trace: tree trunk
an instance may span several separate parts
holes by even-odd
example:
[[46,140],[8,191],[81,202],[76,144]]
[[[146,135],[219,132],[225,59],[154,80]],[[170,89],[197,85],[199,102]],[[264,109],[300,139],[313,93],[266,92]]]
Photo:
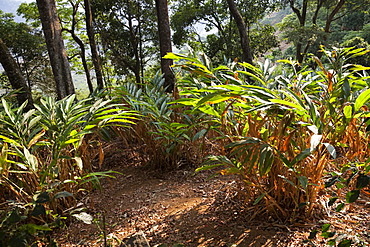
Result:
[[23,104],[26,100],[28,102],[25,110],[29,110],[33,108],[33,101],[31,91],[26,82],[15,60],[12,56],[8,48],[0,38],[0,62],[4,69],[12,87],[15,90],[20,89],[20,91],[17,95],[17,100],[19,105]]
[[241,46],[243,53],[242,60],[250,64],[253,64],[253,58],[250,46],[250,43],[248,35],[246,29],[246,25],[243,18],[240,13],[234,1],[235,0],[227,0],[228,5],[230,12],[234,19],[238,29],[240,37],[241,45]]
[[40,16],[43,31],[45,38],[49,56],[56,84],[56,88],[58,99],[61,99],[67,96],[75,93],[75,89],[73,84],[70,67],[67,56],[62,37],[60,24],[56,8],[55,0],[36,0]]
[[93,24],[93,18],[91,9],[90,0],[84,0],[85,9],[86,23],[87,35],[88,35],[91,51],[92,59],[95,71],[97,82],[97,87],[100,91],[104,88],[103,77],[100,58],[98,53],[92,22]]
[[171,69],[172,64],[173,66],[173,61],[169,59],[162,59],[168,52],[172,52],[172,48],[171,35],[169,19],[168,12],[168,5],[167,0],[156,0],[156,8],[158,23],[159,43],[160,47],[161,63],[161,69],[165,79],[165,87],[167,87],[166,91],[171,93],[174,89],[175,83],[175,77]]
[[71,29],[70,30],[62,28],[62,31],[66,31],[70,33],[73,39],[78,45],[80,48],[80,53],[81,59],[85,74],[87,83],[89,90],[90,94],[92,94],[94,90],[93,87],[91,79],[90,70],[89,70],[86,58],[86,51],[84,42],[76,35],[76,26],[77,22],[76,18],[78,9],[79,7],[79,3],[75,4],[71,0],[70,3],[71,4],[73,8]]

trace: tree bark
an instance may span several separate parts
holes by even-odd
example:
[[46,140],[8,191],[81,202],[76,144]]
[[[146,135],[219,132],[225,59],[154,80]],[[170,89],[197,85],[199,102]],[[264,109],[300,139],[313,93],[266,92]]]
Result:
[[15,60],[12,56],[8,48],[0,38],[0,62],[4,69],[12,87],[15,90],[19,89],[21,91],[17,95],[17,100],[19,105],[23,104],[26,100],[28,102],[25,110],[29,110],[33,108],[33,100],[30,88],[28,86]]
[[97,86],[98,90],[102,90],[104,87],[102,70],[100,58],[98,52],[96,43],[95,38],[93,26],[93,18],[91,9],[90,0],[84,0],[85,9],[86,25],[87,33],[89,40],[91,51],[92,59],[95,71],[97,82]]
[[46,43],[51,64],[56,85],[57,97],[61,99],[67,96],[75,93],[75,89],[73,84],[70,67],[63,41],[61,31],[59,20],[57,13],[56,7],[55,0],[36,0],[39,12]]
[[62,28],[62,31],[66,31],[70,33],[73,39],[78,45],[80,48],[80,52],[81,60],[84,70],[86,78],[86,80],[89,90],[90,94],[92,94],[94,90],[93,87],[91,79],[90,70],[89,70],[86,58],[86,51],[84,42],[76,35],[76,26],[77,22],[76,17],[79,6],[79,4],[74,4],[71,0],[70,3],[71,4],[73,8],[72,21],[71,30]]
[[175,84],[175,77],[171,69],[172,64],[173,66],[173,61],[169,59],[162,59],[168,52],[172,52],[172,48],[171,35],[169,19],[168,12],[168,4],[167,0],[156,0],[156,7],[158,23],[159,43],[160,47],[161,63],[161,69],[165,79],[165,84],[163,85],[167,88],[166,91],[169,92],[173,92]]
[[235,0],[227,0],[228,6],[231,14],[234,19],[238,29],[240,37],[241,45],[241,46],[243,53],[242,60],[250,64],[253,64],[253,58],[250,46],[250,42],[249,37],[247,33],[246,25],[243,18],[240,13],[234,1]]

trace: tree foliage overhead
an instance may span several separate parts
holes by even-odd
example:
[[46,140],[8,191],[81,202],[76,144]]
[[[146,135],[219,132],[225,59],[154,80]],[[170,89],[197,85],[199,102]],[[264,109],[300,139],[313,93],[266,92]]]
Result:
[[96,30],[99,34],[105,52],[108,53],[114,65],[116,72],[121,75],[134,75],[137,83],[141,83],[141,78],[144,74],[144,70],[151,58],[158,57],[158,41],[157,34],[155,5],[152,0],[139,1],[97,0],[92,3],[92,7],[96,26]]
[[353,28],[353,22],[355,19],[359,28],[364,25],[364,19],[359,21],[359,18],[364,17],[366,11],[370,5],[370,0],[320,0],[316,1],[310,0],[283,0],[282,3],[293,11],[293,13],[284,18],[283,22],[280,24],[280,28],[283,32],[283,35],[288,42],[292,42],[295,47],[295,57],[300,63],[304,60],[306,53],[311,52],[317,54],[320,45],[330,46],[337,37],[332,37],[334,33]]
[[0,9],[0,36],[10,51],[13,57],[15,58],[20,69],[29,86],[39,92],[51,93],[54,92],[53,87],[49,85],[52,83],[50,66],[47,56],[47,51],[43,36],[40,29],[36,29],[32,26],[26,23],[19,23],[14,20],[14,15],[7,13],[3,13]]
[[[181,46],[188,42],[190,46],[200,45],[203,50],[212,58],[217,57],[222,60],[224,55],[229,58],[241,57],[241,51],[237,26],[232,20],[226,1],[212,0],[198,0],[186,1],[180,0],[173,6],[172,27],[174,30],[173,40],[175,45]],[[271,26],[264,24],[255,24],[267,14],[275,10],[278,5],[275,1],[263,0],[257,0],[249,1],[243,0],[235,2],[245,22],[247,31],[251,37],[251,45],[252,53],[258,56],[264,53],[273,47],[277,47],[277,41],[274,35],[275,30]],[[205,31],[209,32],[204,41],[196,30],[204,26]],[[261,39],[271,41],[266,43],[260,42]]]

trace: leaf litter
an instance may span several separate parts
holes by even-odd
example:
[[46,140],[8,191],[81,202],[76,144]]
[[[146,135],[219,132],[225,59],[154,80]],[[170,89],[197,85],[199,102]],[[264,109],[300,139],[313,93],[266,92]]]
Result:
[[[258,213],[258,207],[244,202],[237,184],[237,178],[232,176],[224,176],[208,179],[212,175],[212,171],[201,172],[194,175],[194,167],[172,172],[158,173],[145,168],[145,162],[140,151],[140,146],[122,150],[121,144],[117,143],[106,150],[105,159],[102,169],[110,169],[120,172],[115,179],[106,179],[101,181],[104,190],[92,192],[80,201],[86,208],[86,212],[94,217],[94,223],[86,224],[76,219],[72,220],[65,228],[58,231],[55,236],[60,246],[103,246],[103,224],[105,220],[107,239],[114,246],[119,246],[119,242],[142,230],[152,247],[164,243],[170,246],[176,243],[181,243],[186,246],[308,246],[303,243],[309,236],[312,230],[319,229],[323,222],[330,223],[333,230],[362,241],[370,242],[370,209],[369,198],[359,200],[340,213],[328,209],[324,220],[321,216],[308,220],[299,220],[292,224],[280,222],[264,213]],[[326,246],[326,242],[320,237],[314,242],[315,246]],[[327,198],[324,194],[320,200]]]

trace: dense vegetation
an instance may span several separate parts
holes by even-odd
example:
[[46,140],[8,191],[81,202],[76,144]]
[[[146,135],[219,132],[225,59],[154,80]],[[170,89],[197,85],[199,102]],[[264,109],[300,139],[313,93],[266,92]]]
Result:
[[[308,219],[321,210],[320,195],[330,190],[328,205],[335,211],[339,211],[362,196],[368,200],[370,177],[369,141],[370,97],[368,48],[370,42],[369,1],[250,0],[246,1],[170,1],[122,1],[110,0],[58,1],[47,10],[57,9],[59,25],[49,26],[53,16],[47,16],[41,6],[45,0],[37,0],[37,3],[21,4],[17,12],[26,19],[24,23],[15,22],[12,14],[0,12],[0,61],[5,71],[0,76],[2,90],[0,114],[0,246],[29,246],[44,242],[54,245],[49,232],[65,223],[73,216],[88,223],[93,219],[77,201],[86,193],[100,187],[99,178],[114,176],[114,171],[97,171],[104,161],[103,143],[119,137],[127,145],[138,143],[145,146],[149,169],[165,171],[176,170],[183,166],[198,166],[197,171],[214,169],[217,174],[225,175],[236,174],[242,187],[245,202],[259,206],[254,215],[265,213],[286,223],[293,223],[298,219]],[[324,224],[322,231],[330,244],[342,246],[367,244],[347,238],[341,239],[328,232],[329,226]],[[86,90],[76,96],[69,66],[76,73],[86,76]],[[48,38],[51,27],[61,38]],[[167,24],[171,24],[174,36],[163,39],[169,32]],[[171,40],[182,52],[172,53]],[[159,21],[168,18],[168,7],[171,14],[169,23]],[[206,33],[196,31],[204,24]],[[313,231],[308,242],[316,237]]]

